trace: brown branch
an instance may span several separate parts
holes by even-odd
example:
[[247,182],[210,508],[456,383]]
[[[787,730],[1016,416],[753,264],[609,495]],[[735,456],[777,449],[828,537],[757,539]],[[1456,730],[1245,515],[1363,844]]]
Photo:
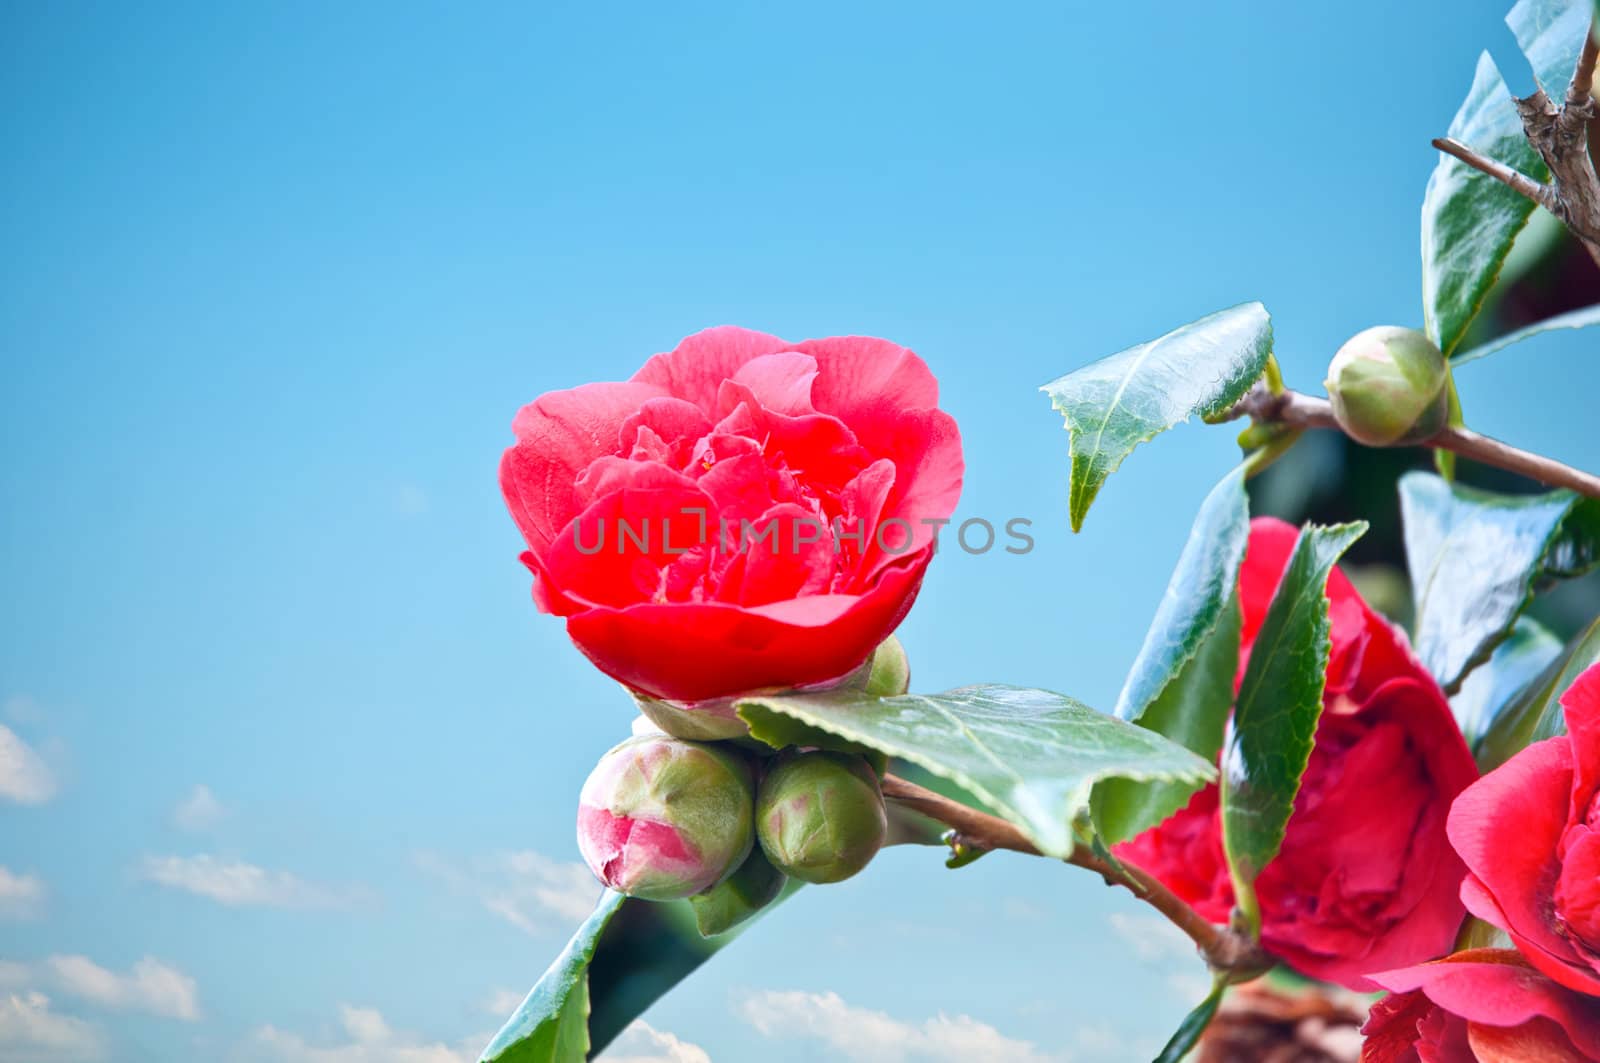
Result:
[[1551,177],[1543,184],[1450,138],[1433,139],[1434,147],[1504,184],[1549,210],[1570,230],[1596,263],[1600,265],[1600,182],[1588,149],[1588,128],[1597,111],[1592,95],[1596,62],[1600,55],[1600,44],[1595,39],[1595,24],[1591,22],[1562,106],[1558,107],[1542,89],[1515,101],[1527,140],[1545,162]]
[[[1438,433],[1413,445],[1446,449],[1466,458],[1517,473],[1549,486],[1567,488],[1593,498],[1600,498],[1600,476],[1572,468],[1560,462],[1516,448],[1468,429],[1447,427]],[[1329,401],[1291,391],[1275,395],[1263,384],[1258,384],[1229,412],[1230,419],[1250,415],[1260,421],[1306,428],[1340,429]]]
[[1596,40],[1595,27],[1592,23],[1590,29],[1586,36],[1574,74],[1568,90],[1566,103],[1570,105],[1576,100],[1588,99],[1592,92],[1594,75],[1597,59],[1600,59],[1600,41]]
[[[1108,885],[1125,885],[1168,919],[1193,941],[1212,969],[1228,972],[1245,981],[1271,967],[1273,960],[1249,937],[1204,919],[1193,908],[1156,879],[1133,865],[1115,867],[1079,846],[1066,861],[1100,875]],[[1033,855],[1042,855],[1029,839],[1012,824],[891,774],[881,781],[884,796],[952,828],[959,841],[982,850],[1007,850]]]
[[1513,168],[1479,154],[1469,147],[1451,138],[1434,138],[1432,146],[1504,184],[1537,204],[1547,206],[1552,193],[1548,187]]

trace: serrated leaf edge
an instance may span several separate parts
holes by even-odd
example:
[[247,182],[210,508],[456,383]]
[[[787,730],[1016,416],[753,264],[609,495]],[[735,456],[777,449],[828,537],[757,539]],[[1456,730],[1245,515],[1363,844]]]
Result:
[[[1260,370],[1235,393],[1226,392],[1211,403],[1194,409],[1165,427],[1157,428],[1136,437],[1133,445],[1106,468],[1099,485],[1089,486],[1089,471],[1106,428],[1136,370],[1164,343],[1179,333],[1205,320],[1248,307],[1258,307],[1267,319],[1264,332],[1266,352],[1262,360],[1273,351],[1274,335],[1270,314],[1261,302],[1252,300],[1219,310],[1179,326],[1143,344],[1146,349],[1135,361],[1124,376],[1111,403],[1103,414],[1094,450],[1080,459],[1078,445],[1084,431],[1069,414],[1050,389],[1086,366],[1063,375],[1038,388],[1051,398],[1052,408],[1062,416],[1069,435],[1070,468],[1069,473],[1069,521],[1074,532],[1081,531],[1082,523],[1104,483],[1138,447],[1153,440],[1156,436],[1188,422],[1197,413],[1204,417],[1217,414],[1229,408],[1243,396],[1260,376]],[[1096,361],[1114,358],[1125,352],[1126,348]]]
[[[777,707],[786,701],[780,695],[738,700],[736,709],[755,734],[756,724],[741,711],[749,704],[792,718],[845,739],[874,748],[890,756],[899,756],[942,778],[958,784],[991,806],[1033,841],[1043,854],[1061,859],[1069,858],[1074,846],[1070,824],[1075,815],[1086,807],[1094,784],[1104,778],[1127,778],[1139,781],[1209,782],[1217,776],[1214,768],[1189,752],[1197,767],[1195,774],[1171,772],[1120,772],[1092,773],[1081,783],[1068,791],[1068,812],[1062,822],[1059,837],[1042,837],[1021,802],[1006,800],[961,771],[948,768],[914,749],[878,740],[846,726],[825,722],[793,707]],[[1030,797],[1025,780],[1001,760],[961,721],[927,695],[908,694],[879,700],[913,699],[928,703],[962,729],[977,749],[1007,776],[1015,780],[1022,797]],[[955,688],[944,693],[951,694],[1005,685],[991,684]],[[1054,811],[1033,806],[1041,821],[1054,822]],[[1128,723],[1108,714],[1098,714],[1118,724]],[[1039,691],[1052,696],[1074,700],[1053,691]]]

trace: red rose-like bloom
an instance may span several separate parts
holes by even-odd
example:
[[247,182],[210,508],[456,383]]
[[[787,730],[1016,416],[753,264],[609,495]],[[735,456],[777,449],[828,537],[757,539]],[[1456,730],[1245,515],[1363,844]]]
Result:
[[954,420],[937,408],[937,383],[920,357],[879,338],[840,337],[793,344],[759,332],[722,326],[688,337],[672,352],[653,356],[628,382],[591,384],[543,395],[518,413],[513,425],[517,441],[503,456],[500,477],[505,500],[530,548],[522,558],[534,574],[533,596],[540,609],[566,618],[572,641],[602,670],[637,691],[678,702],[692,702],[773,688],[792,688],[836,680],[862,664],[909,610],[930,558],[936,523],[950,516],[959,495],[964,463]]
[[1366,1027],[1361,1063],[1588,1063],[1600,1058],[1600,1001],[1571,991],[1544,977],[1514,950],[1478,949],[1458,953],[1439,961],[1374,975],[1372,980],[1395,993],[1374,1004]]
[[[1457,892],[1464,868],[1446,840],[1445,821],[1451,800],[1477,776],[1473,759],[1436,683],[1411,654],[1402,635],[1366,605],[1344,575],[1335,569],[1328,581],[1331,645],[1321,720],[1281,851],[1256,880],[1266,948],[1303,973],[1363,991],[1374,988],[1364,975],[1433,958],[1448,951],[1465,914]],[[1119,855],[1153,873],[1206,917],[1224,923],[1235,901],[1222,847],[1218,789],[1214,784],[1199,792],[1182,811],[1117,849]],[[1254,520],[1239,581],[1243,620],[1240,676],[1296,541],[1297,529],[1278,520]]]
[[1474,914],[1504,930],[1532,964],[1563,986],[1600,996],[1600,664],[1586,670],[1561,698],[1568,734],[1530,745],[1459,796],[1449,816],[1448,835],[1470,871],[1461,887],[1463,900]]

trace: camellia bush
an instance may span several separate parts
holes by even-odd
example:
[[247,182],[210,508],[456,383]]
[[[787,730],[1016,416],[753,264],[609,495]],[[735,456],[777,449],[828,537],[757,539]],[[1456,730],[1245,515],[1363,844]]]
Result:
[[[1067,863],[1129,890],[1191,938],[1214,986],[1173,1035],[1158,1059],[1341,1059],[1265,1054],[1251,1029],[1302,1014],[1273,979],[1340,987],[1362,1061],[1600,1061],[1600,618],[1565,646],[1523,614],[1537,593],[1600,565],[1600,478],[1471,431],[1452,378],[1457,368],[1539,330],[1600,322],[1600,306],[1566,314],[1471,350],[1462,342],[1532,210],[1541,205],[1600,263],[1600,188],[1587,143],[1596,52],[1588,0],[1521,0],[1507,18],[1542,89],[1515,100],[1485,53],[1426,190],[1422,215],[1422,331],[1381,324],[1358,333],[1331,357],[1323,398],[1287,389],[1274,359],[1270,315],[1256,302],[1226,309],[1068,373],[1043,387],[1068,429],[1069,521],[1078,530],[1112,474],[1138,446],[1194,415],[1213,425],[1240,421],[1243,458],[1207,495],[1115,706],[1099,712],[1062,693],[991,683],[912,694],[908,659],[893,634],[912,606],[963,485],[962,440],[924,360],[890,341],[850,336],[794,343],[737,327],[710,328],[649,359],[631,379],[545,394],[519,411],[499,475],[540,610],[564,619],[574,646],[622,686],[618,704],[637,718],[577,794],[578,848],[606,892],[482,1058],[567,1063],[596,1054],[647,1006],[793,892],[862,874],[886,844],[936,845],[952,869],[1002,849]],[[1337,564],[1367,524],[1295,525],[1250,515],[1246,484],[1311,430],[1338,431],[1366,446],[1431,448],[1437,471],[1409,471],[1398,484],[1415,618],[1409,634],[1371,608]],[[1457,455],[1528,479],[1526,491],[1501,495],[1455,483]]]

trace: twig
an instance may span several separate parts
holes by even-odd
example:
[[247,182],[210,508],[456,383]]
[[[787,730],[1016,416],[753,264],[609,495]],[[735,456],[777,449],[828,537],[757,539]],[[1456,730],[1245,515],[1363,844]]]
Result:
[[1591,23],[1561,107],[1557,106],[1542,89],[1515,102],[1529,144],[1537,151],[1551,174],[1548,182],[1541,183],[1448,137],[1432,140],[1434,147],[1502,183],[1550,211],[1565,224],[1596,263],[1600,265],[1600,182],[1588,149],[1588,125],[1597,112],[1592,93],[1600,44],[1595,41],[1595,25]]
[[[1513,447],[1498,440],[1464,428],[1448,427],[1414,445],[1445,449],[1472,460],[1511,471],[1550,486],[1567,488],[1593,498],[1600,498],[1600,477],[1568,466],[1552,459]],[[1260,421],[1305,428],[1340,429],[1328,401],[1292,391],[1274,395],[1264,384],[1258,383],[1229,413],[1229,419],[1250,415]]]
[[1577,66],[1567,94],[1567,101],[1569,105],[1576,100],[1588,99],[1592,91],[1593,80],[1597,59],[1600,59],[1600,44],[1595,35],[1595,27],[1591,24],[1590,31],[1586,36]]
[[[1109,885],[1126,885],[1191,938],[1211,968],[1237,976],[1242,981],[1266,970],[1274,963],[1258,944],[1234,930],[1209,922],[1158,880],[1133,865],[1112,866],[1083,847],[1077,847],[1067,862],[1099,874]],[[975,809],[891,774],[882,780],[883,795],[954,829],[961,841],[984,850],[1007,850],[1034,855],[1042,855],[1023,833],[1009,822]]]
[[1469,147],[1451,138],[1434,138],[1432,146],[1508,186],[1537,204],[1547,206],[1552,194],[1548,187],[1513,168],[1479,154]]

